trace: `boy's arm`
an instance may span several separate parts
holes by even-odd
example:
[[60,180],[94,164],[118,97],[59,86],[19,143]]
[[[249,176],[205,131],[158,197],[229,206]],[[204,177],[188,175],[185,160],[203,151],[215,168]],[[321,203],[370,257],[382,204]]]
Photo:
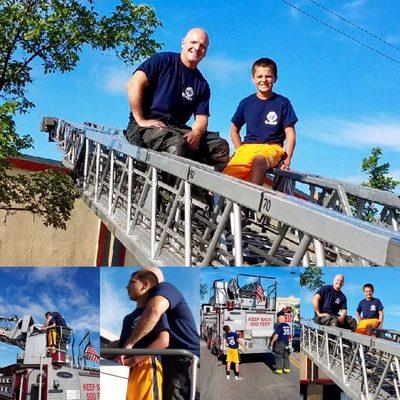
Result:
[[244,342],[242,338],[239,338],[238,341],[240,347],[242,347],[242,349],[247,350],[247,346],[245,342]]
[[287,156],[279,166],[279,169],[289,169],[293,155],[296,143],[296,133],[294,125],[289,125],[284,129],[286,137],[285,144],[285,149]]
[[379,311],[378,312],[379,316],[378,320],[379,318],[380,325],[377,327],[382,328],[384,319],[384,314],[383,310]]
[[234,124],[232,122],[230,130],[230,134],[233,144],[235,148],[236,149],[242,145],[242,141],[240,135],[240,128],[239,128]]
[[[169,343],[170,336],[169,331],[161,331],[160,333],[159,331],[157,338],[146,348],[151,349],[163,349],[168,347]],[[124,359],[124,365],[125,365],[131,368],[132,367],[138,363],[143,361],[149,357],[145,355],[136,355],[138,356],[133,356]]]
[[141,316],[137,325],[125,343],[124,347],[129,349],[133,347],[137,342],[149,333],[155,326],[159,320],[162,314],[167,311],[170,305],[168,300],[162,296],[155,296],[148,302]]

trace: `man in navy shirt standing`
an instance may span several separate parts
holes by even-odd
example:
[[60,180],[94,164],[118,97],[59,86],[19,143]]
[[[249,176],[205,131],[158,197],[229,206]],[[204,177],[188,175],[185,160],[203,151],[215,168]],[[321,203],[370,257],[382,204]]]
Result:
[[[166,313],[170,329],[170,339],[169,348],[174,349],[182,349],[187,350],[200,357],[200,340],[194,319],[189,307],[181,293],[176,287],[171,284],[163,281],[149,291],[149,300],[139,320],[132,333],[126,341],[124,347],[129,349],[133,347],[137,342],[151,331],[160,319],[163,313]],[[162,358],[164,379],[163,382],[163,392],[165,400],[187,400],[190,396],[190,377],[189,370],[192,362],[187,357],[175,356],[166,356]],[[152,267],[153,271],[157,267]]]
[[[126,134],[127,140],[132,144],[191,158],[201,162],[215,166],[217,170],[222,170],[228,161],[229,155],[229,144],[216,133],[207,131],[209,112],[210,89],[208,83],[196,67],[205,56],[209,43],[209,38],[207,32],[200,28],[194,28],[189,31],[183,40],[181,53],[165,52],[156,54],[145,61],[137,68],[127,85],[128,99],[131,112]],[[194,122],[191,128],[185,124],[194,116]]]
[[278,376],[284,373],[290,373],[290,363],[289,356],[290,352],[289,345],[289,341],[291,337],[291,329],[289,325],[285,321],[285,317],[282,313],[278,317],[278,324],[276,327],[273,335],[270,342],[269,347],[273,348],[274,342],[275,344],[274,350],[275,356],[275,371]]
[[315,312],[314,319],[313,319],[316,324],[331,326],[354,330],[356,328],[357,324],[356,320],[350,316],[347,315],[347,299],[341,290],[344,284],[344,276],[341,274],[337,274],[334,278],[332,285],[325,285],[320,288],[314,296],[313,301],[313,305]]
[[373,297],[374,291],[374,285],[368,283],[363,286],[363,290],[365,298],[361,300],[357,308],[356,312],[356,316],[358,323],[357,330],[354,332],[370,335],[372,334],[373,329],[382,328],[383,321],[384,317],[383,308],[384,308],[381,302],[378,298]]

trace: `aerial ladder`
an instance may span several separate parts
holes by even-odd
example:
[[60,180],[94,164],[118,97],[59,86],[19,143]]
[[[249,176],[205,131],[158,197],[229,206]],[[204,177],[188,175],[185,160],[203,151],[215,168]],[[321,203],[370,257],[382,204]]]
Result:
[[[189,266],[258,264],[284,266],[368,265],[398,265],[400,261],[400,235],[399,231],[400,199],[398,195],[315,175],[275,169],[268,174],[272,187],[262,187],[216,172],[211,167],[188,159],[135,146],[128,143],[121,129],[108,128],[91,122],[79,124],[52,117],[44,117],[42,123],[42,130],[48,133],[50,141],[55,141],[63,155],[62,163],[73,171],[75,181],[84,202],[95,212],[110,231],[140,263]],[[366,206],[376,208],[379,218],[371,223],[361,219]]]
[[315,367],[317,367],[347,394],[350,398],[363,400],[400,399],[400,331],[390,330],[377,330],[377,336],[364,335],[340,328],[317,325],[313,321],[304,319],[300,321],[302,326],[301,339],[301,351],[312,362],[307,367],[307,374],[312,384]]
[[[75,364],[73,342],[73,331],[68,328],[58,327],[60,338],[71,338],[66,341],[61,339],[55,347],[47,347],[46,331],[42,331],[41,326],[35,323],[31,315],[26,315],[21,318],[14,316],[8,317],[0,316],[0,342],[15,346],[22,350],[17,356],[16,363],[0,368],[0,400],[79,400],[83,399],[96,400],[100,398],[99,368],[85,366],[80,363]],[[67,343],[72,340],[72,352],[69,352]],[[67,330],[67,335],[63,335],[62,329]]]

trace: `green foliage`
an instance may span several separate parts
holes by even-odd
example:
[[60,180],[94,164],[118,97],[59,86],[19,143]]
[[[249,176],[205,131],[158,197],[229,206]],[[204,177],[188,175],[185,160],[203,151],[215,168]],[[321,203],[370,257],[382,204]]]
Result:
[[[382,153],[382,149],[379,147],[374,147],[369,156],[362,159],[361,167],[361,171],[368,174],[368,181],[362,183],[362,185],[381,190],[393,192],[400,183],[400,181],[397,181],[389,176],[390,170],[390,164],[388,163],[379,164]],[[376,220],[376,215],[378,211],[370,202],[366,202],[361,213],[361,219],[372,222]],[[353,209],[354,215],[359,206],[358,200],[354,198],[350,198],[350,203]]]
[[44,74],[71,71],[77,66],[82,48],[86,46],[103,51],[113,50],[124,63],[131,64],[154,53],[160,46],[151,36],[161,24],[157,19],[153,9],[145,5],[135,5],[129,0],[121,0],[112,13],[108,16],[100,16],[96,10],[94,0],[79,1],[75,0],[0,0],[0,191],[0,209],[6,210],[6,215],[18,211],[28,211],[42,217],[45,224],[60,228],[65,228],[65,222],[69,217],[77,194],[69,177],[62,173],[48,171],[27,176],[11,175],[7,156],[19,156],[20,151],[33,146],[32,138],[27,135],[21,136],[15,131],[14,114],[25,113],[35,105],[25,96],[29,85],[33,81],[32,66],[41,64]]
[[206,298],[208,291],[208,287],[207,283],[200,282],[200,298],[202,301]]
[[325,282],[321,279],[322,277],[322,269],[319,267],[308,267],[304,269],[304,271],[300,276],[300,285],[303,286],[307,287],[311,290],[315,290],[323,286]]

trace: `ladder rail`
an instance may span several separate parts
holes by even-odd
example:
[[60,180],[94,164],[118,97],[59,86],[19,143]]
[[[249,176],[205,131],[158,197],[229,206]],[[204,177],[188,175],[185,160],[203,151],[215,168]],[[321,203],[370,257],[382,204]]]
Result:
[[[169,255],[180,260],[180,264],[191,265],[216,263],[228,254],[228,262],[238,265],[242,263],[243,238],[250,233],[252,242],[246,248],[268,263],[276,257],[278,262],[287,265],[312,264],[325,265],[329,262],[347,264],[360,264],[360,258],[364,265],[397,265],[400,260],[400,234],[387,227],[366,222],[349,215],[349,205],[344,206],[344,213],[323,206],[332,207],[332,201],[315,201],[299,196],[290,196],[218,173],[208,166],[170,154],[156,152],[129,144],[123,136],[121,130],[99,129],[98,125],[84,126],[53,118],[43,118],[43,129],[49,132],[50,139],[58,143],[62,150],[67,152],[77,141],[79,145],[68,157],[68,165],[76,165],[84,153],[84,170],[81,185],[82,198],[96,211],[115,232],[125,229],[124,243],[132,239],[139,223],[150,234],[151,249],[146,260],[152,262],[169,247]],[[208,194],[213,193],[224,200],[217,203],[218,214],[213,214],[214,205],[203,204],[200,208],[194,207],[196,191]],[[159,218],[158,203],[167,197],[171,199],[167,212],[175,200],[175,217],[167,224]],[[253,219],[251,225],[241,229],[241,207],[261,217],[262,222]],[[166,175],[184,181],[185,194],[179,193],[166,179]],[[346,203],[347,185],[338,186],[336,181],[334,198]],[[145,180],[147,188],[143,187],[143,177],[150,168],[153,172],[151,181]],[[315,187],[321,183],[311,176],[311,193],[315,193]],[[212,251],[201,239],[212,236]],[[289,180],[306,180],[304,176],[297,178],[294,171]],[[228,219],[232,213],[234,222],[229,230]],[[223,240],[228,240],[228,253],[224,249]],[[120,224],[121,213],[125,215],[125,224]],[[182,236],[183,240],[173,241],[172,236]],[[325,187],[324,192],[332,198],[332,193]],[[142,195],[140,202],[135,196],[139,191]],[[151,208],[146,202],[152,196]],[[135,222],[131,225],[133,213]],[[201,208],[207,212],[202,214]],[[162,234],[163,240],[158,240]]]

